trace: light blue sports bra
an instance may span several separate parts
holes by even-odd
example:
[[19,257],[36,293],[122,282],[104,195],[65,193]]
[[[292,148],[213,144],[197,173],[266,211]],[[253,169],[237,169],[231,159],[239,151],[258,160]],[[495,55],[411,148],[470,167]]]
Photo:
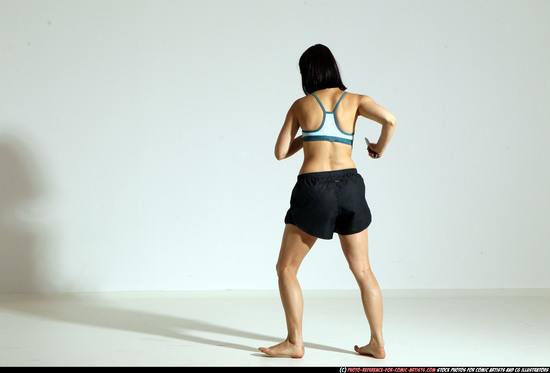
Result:
[[313,92],[312,94],[317,100],[323,111],[323,120],[320,127],[316,130],[308,131],[302,130],[303,141],[326,141],[337,142],[352,145],[354,134],[345,132],[339,127],[336,116],[336,111],[342,99],[347,92],[344,92],[338,101],[333,111],[326,111],[318,97]]

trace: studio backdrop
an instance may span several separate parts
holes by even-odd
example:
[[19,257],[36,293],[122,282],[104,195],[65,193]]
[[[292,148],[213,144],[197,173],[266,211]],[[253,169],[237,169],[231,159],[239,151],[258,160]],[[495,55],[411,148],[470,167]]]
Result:
[[[381,160],[368,158],[363,137],[376,141],[381,125],[360,117],[352,156],[364,178],[373,218],[368,237],[371,263],[382,289],[549,288],[550,160],[550,30],[548,1],[412,1],[178,0],[0,0],[0,292],[49,292],[159,290],[277,289],[275,267],[291,193],[304,153],[283,161],[274,159],[274,145],[289,106],[302,95],[297,59],[309,46],[322,42],[334,52],[349,92],[367,94],[398,117],[396,133]],[[349,289],[357,287],[335,236],[331,241],[319,240],[303,263],[299,276],[303,289]]]

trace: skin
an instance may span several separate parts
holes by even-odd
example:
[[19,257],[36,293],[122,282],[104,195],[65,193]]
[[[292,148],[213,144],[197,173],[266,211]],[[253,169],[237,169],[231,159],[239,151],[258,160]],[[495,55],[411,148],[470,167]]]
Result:
[[[323,112],[312,94],[294,101],[288,112],[275,146],[275,155],[278,160],[286,159],[303,148],[304,160],[299,174],[305,173],[355,168],[352,158],[352,146],[335,142],[321,141],[302,142],[302,136],[296,137],[298,130],[316,130],[322,122]],[[287,327],[287,338],[279,344],[269,347],[260,347],[259,350],[269,355],[302,358],[305,352],[302,333],[303,298],[297,275],[301,263],[317,239],[291,224],[286,224],[276,268],[278,277],[279,290],[285,314]],[[385,358],[385,345],[382,333],[383,305],[380,288],[370,266],[368,252],[368,228],[361,232],[350,235],[339,235],[340,243],[345,257],[360,289],[363,307],[370,327],[370,342],[362,347],[355,346],[354,350],[358,353],[376,358]],[[382,125],[380,136],[377,143],[371,143],[370,149],[380,155],[376,158],[369,152],[371,158],[380,160],[395,130],[396,120],[392,113],[375,103],[372,98],[362,95],[347,93],[338,108],[336,114],[338,122],[344,132],[354,133],[357,118],[361,116],[372,120]],[[332,110],[343,92],[338,88],[329,88],[315,92],[327,110]]]

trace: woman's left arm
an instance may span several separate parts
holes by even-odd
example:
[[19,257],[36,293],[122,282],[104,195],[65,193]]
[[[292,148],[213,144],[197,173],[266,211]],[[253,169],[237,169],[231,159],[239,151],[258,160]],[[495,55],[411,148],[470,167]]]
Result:
[[279,160],[285,159],[291,156],[297,152],[303,147],[302,136],[295,137],[300,127],[299,126],[298,118],[296,114],[296,101],[288,111],[285,121],[279,134],[275,147],[275,157]]

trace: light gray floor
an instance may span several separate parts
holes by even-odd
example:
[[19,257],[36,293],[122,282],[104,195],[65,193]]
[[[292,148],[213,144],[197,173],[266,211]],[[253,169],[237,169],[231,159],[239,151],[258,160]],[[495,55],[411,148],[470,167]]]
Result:
[[0,366],[393,366],[550,366],[550,290],[469,291],[384,291],[384,332],[387,356],[383,361],[357,355],[352,345],[368,343],[369,330],[361,305],[358,291],[305,291],[304,335],[307,355],[301,359],[266,357],[256,349],[260,346],[267,346],[280,342],[285,336],[284,316],[277,291],[163,292],[65,294],[61,295],[0,294]]

